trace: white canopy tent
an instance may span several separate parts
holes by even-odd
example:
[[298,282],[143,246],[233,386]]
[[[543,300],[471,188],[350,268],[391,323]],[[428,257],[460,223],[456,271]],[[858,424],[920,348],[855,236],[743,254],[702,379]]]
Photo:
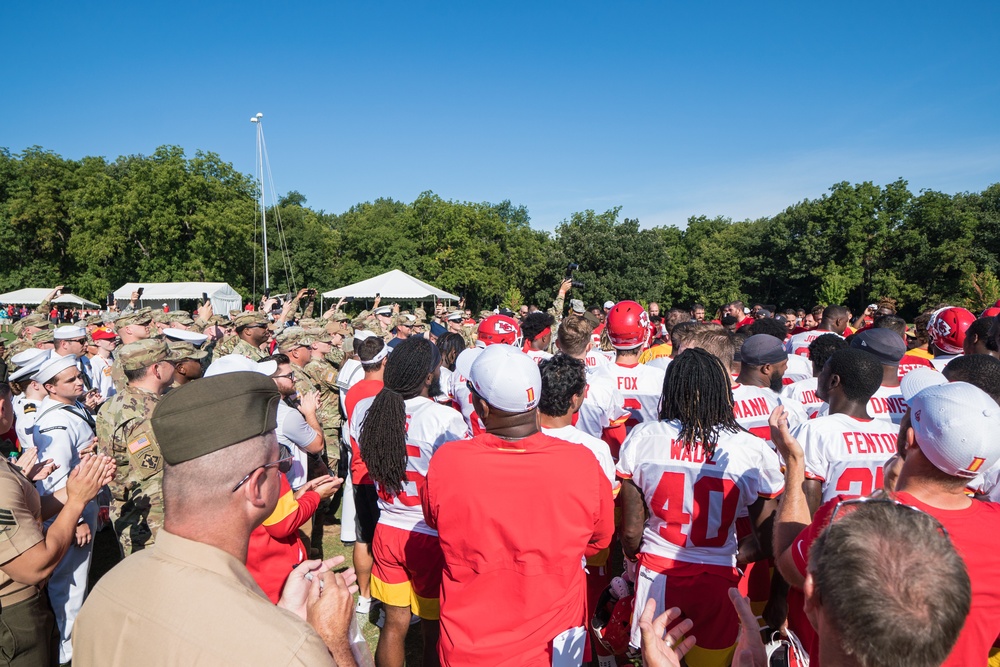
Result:
[[[0,295],[0,303],[7,304],[18,304],[35,305],[39,304],[52,292],[52,288],[24,288]],[[53,304],[83,306],[90,308],[98,308],[99,304],[93,302],[72,294],[64,293],[57,298],[53,300]]]
[[323,293],[323,297],[329,299],[338,299],[344,297],[351,297],[359,299],[374,299],[378,294],[384,299],[394,299],[420,301],[434,298],[438,299],[458,301],[459,297],[419,280],[400,270],[392,270],[369,279]]
[[203,294],[207,294],[212,303],[212,307],[215,313],[226,315],[231,310],[242,310],[242,298],[227,282],[182,282],[178,283],[127,283],[113,293],[116,302],[129,302],[132,293],[142,287],[143,291],[138,304],[159,307],[165,302],[172,311],[180,309],[179,300],[192,300],[201,302]]

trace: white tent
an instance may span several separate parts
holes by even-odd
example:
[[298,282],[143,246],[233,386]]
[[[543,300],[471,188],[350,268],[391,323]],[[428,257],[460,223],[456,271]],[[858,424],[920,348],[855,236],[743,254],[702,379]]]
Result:
[[182,282],[180,283],[127,283],[113,293],[116,302],[129,302],[132,293],[143,287],[143,293],[139,300],[139,305],[146,305],[156,308],[166,303],[171,310],[179,310],[179,300],[193,300],[201,303],[203,293],[208,295],[215,313],[225,315],[231,310],[242,310],[242,297],[226,282]]
[[[25,288],[10,292],[4,294],[0,294],[0,303],[7,304],[20,304],[33,305],[40,304],[44,298],[52,292],[52,288]],[[69,293],[64,293],[60,296],[52,301],[57,304],[83,306],[91,308],[96,308],[100,305],[90,301]]]
[[362,299],[373,299],[379,294],[383,299],[422,300],[434,298],[458,301],[459,297],[439,289],[429,284],[419,280],[400,270],[392,270],[369,279],[323,293],[323,298],[336,299],[343,297],[350,297]]

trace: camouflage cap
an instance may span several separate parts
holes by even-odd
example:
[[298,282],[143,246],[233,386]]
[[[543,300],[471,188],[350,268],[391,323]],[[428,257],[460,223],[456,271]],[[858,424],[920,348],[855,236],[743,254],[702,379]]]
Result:
[[333,320],[337,322],[350,322],[352,318],[346,313],[342,311],[337,311],[333,316]]
[[213,315],[208,321],[210,325],[225,327],[233,326],[231,320],[226,317],[222,315]]
[[418,320],[427,320],[427,314],[425,309],[421,307],[417,307],[414,311],[414,315],[416,316]]
[[269,323],[267,317],[263,312],[257,311],[250,311],[246,312],[242,312],[234,317],[232,317],[232,322],[234,326],[238,328],[252,325],[265,324],[265,325]]
[[208,355],[207,351],[197,348],[189,342],[181,341],[172,341],[167,344],[176,361],[189,360],[202,360]]
[[170,314],[166,313],[159,309],[158,309],[151,312],[151,318],[153,322],[164,324],[170,322]]
[[178,323],[190,326],[194,324],[195,322],[188,311],[178,310],[167,313],[167,323]]
[[83,321],[86,325],[100,325],[105,321],[103,313],[99,313],[91,315],[84,318]]
[[258,373],[245,371],[222,374],[192,382],[171,391],[159,401],[151,416],[151,425],[166,463],[173,465],[200,457],[275,430],[277,425],[276,415],[280,395],[273,380]]
[[305,328],[297,327],[289,327],[275,337],[279,350],[283,351],[291,350],[297,347],[308,347],[312,341],[308,338]]
[[305,339],[308,339],[310,344],[313,342],[319,342],[332,343],[332,338],[330,333],[324,328],[313,327],[306,329],[306,335]]
[[45,343],[54,343],[54,329],[47,329],[35,333],[32,337],[32,341],[35,345]]
[[168,346],[165,340],[150,338],[123,345],[116,352],[116,357],[121,363],[122,370],[133,371],[148,367],[163,361],[174,361],[178,359]]
[[400,314],[395,317],[394,322],[395,326],[400,326],[400,325],[412,327],[414,324],[417,318],[410,314]]
[[339,334],[342,335],[347,335],[351,333],[351,328],[343,323],[344,322],[338,320],[326,324],[325,329],[331,336]]
[[297,321],[299,326],[306,329],[315,328],[319,325],[319,321],[315,318],[302,318]]
[[26,327],[34,327],[44,329],[54,328],[52,324],[46,316],[38,313],[32,313],[25,317],[20,319],[13,325],[12,329],[15,334],[19,334]]
[[152,311],[148,308],[143,308],[129,313],[121,314],[116,321],[116,329],[120,330],[126,326],[135,325],[149,325],[152,321]]

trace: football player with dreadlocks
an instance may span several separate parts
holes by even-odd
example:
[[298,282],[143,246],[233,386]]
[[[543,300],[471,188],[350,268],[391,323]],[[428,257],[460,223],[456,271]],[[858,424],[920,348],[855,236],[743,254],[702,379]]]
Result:
[[738,617],[729,603],[729,589],[738,583],[736,521],[741,510],[748,509],[754,530],[766,544],[783,481],[777,455],[760,439],[741,429],[734,418],[730,376],[720,359],[696,347],[683,352],[667,367],[658,421],[645,422],[635,427],[622,445],[617,471],[622,483],[623,514],[622,543],[627,558],[638,561],[631,646],[638,649],[640,641],[638,618],[649,598],[656,600],[657,614],[674,606],[695,623],[697,642],[685,658],[691,667],[730,665],[739,629]]
[[371,594],[384,603],[385,619],[376,650],[376,664],[403,667],[405,654],[405,640],[412,614],[420,616],[424,640],[423,665],[437,665],[439,592],[444,561],[437,532],[425,522],[419,494],[432,456],[443,443],[468,437],[468,429],[460,413],[433,400],[441,393],[439,378],[440,353],[434,344],[423,338],[410,337],[397,346],[385,363],[382,390],[374,397],[362,400],[355,408],[354,417],[361,425],[359,444],[362,457],[377,488],[380,512],[372,546],[374,562],[371,578]]

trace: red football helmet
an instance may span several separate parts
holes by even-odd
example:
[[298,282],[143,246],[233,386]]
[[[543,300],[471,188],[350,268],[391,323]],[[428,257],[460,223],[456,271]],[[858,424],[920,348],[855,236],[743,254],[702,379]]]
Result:
[[928,337],[933,345],[946,354],[962,354],[963,346],[967,329],[976,319],[975,315],[966,309],[958,307],[945,307],[934,312],[931,316],[927,326]]
[[622,301],[613,306],[606,316],[606,325],[609,337],[613,346],[617,349],[630,349],[645,345],[649,342],[650,330],[649,317],[640,304],[634,301]]
[[980,317],[994,317],[1000,313],[1000,306],[994,306],[984,310]]
[[516,320],[508,316],[496,314],[488,317],[481,322],[478,329],[478,340],[483,341],[486,345],[501,344],[520,346],[521,342],[521,333],[519,325]]
[[631,633],[631,623],[635,600],[635,594],[630,594],[619,599],[612,598],[607,590],[602,595],[598,603],[597,610],[591,623],[594,637],[603,647],[613,655],[625,655],[629,650],[629,644]]

